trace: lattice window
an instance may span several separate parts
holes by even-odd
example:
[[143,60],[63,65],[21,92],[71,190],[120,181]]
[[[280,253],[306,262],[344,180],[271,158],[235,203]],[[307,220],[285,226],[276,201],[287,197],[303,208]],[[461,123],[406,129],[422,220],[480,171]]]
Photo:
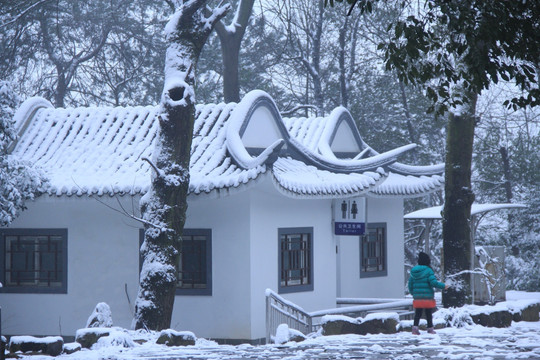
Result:
[[188,236],[184,235],[182,238],[182,253],[179,261],[178,278],[178,287],[183,288],[206,288],[207,284],[206,263],[206,242],[207,240],[205,236]]
[[20,290],[27,292],[65,292],[67,284],[67,249],[66,245],[67,237],[67,230],[42,229],[3,229],[1,235],[2,245],[4,252],[2,264],[4,285],[8,292],[16,292]]
[[205,229],[184,229],[184,233],[182,236],[182,251],[179,257],[178,269],[178,275],[177,294],[211,295],[211,230]]
[[289,229],[279,229],[280,261],[280,287],[282,291],[285,288],[296,288],[297,291],[305,291],[313,288],[313,278],[312,280],[313,269],[312,258],[313,260],[312,245],[312,228],[289,228]]
[[381,276],[386,275],[386,224],[382,223],[374,223],[372,224],[368,224],[367,234],[360,237],[361,245],[361,277],[376,276]]

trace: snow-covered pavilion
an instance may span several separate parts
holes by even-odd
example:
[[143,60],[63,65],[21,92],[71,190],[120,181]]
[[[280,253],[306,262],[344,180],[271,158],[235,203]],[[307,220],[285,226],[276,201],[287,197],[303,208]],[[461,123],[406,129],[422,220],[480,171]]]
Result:
[[[423,195],[441,188],[443,165],[417,166],[398,163],[399,156],[416,145],[412,144],[379,154],[363,141],[350,113],[343,107],[336,108],[329,116],[314,118],[282,118],[272,98],[262,91],[252,91],[238,103],[197,105],[192,146],[188,210],[172,327],[178,330],[190,330],[205,338],[257,341],[265,336],[265,289],[270,288],[309,311],[335,307],[337,297],[403,297],[403,199]],[[11,154],[41,168],[49,181],[46,192],[28,205],[28,209],[7,228],[0,228],[0,246],[6,251],[0,263],[1,296],[3,309],[2,328],[7,335],[72,335],[86,323],[86,319],[98,302],[107,302],[112,309],[115,325],[130,328],[140,269],[139,248],[143,226],[128,215],[138,215],[138,200],[150,189],[151,167],[143,158],[151,159],[157,132],[159,106],[55,108],[43,98],[31,98],[22,104],[15,117],[20,136],[11,147]],[[354,232],[338,236],[336,223],[345,203],[353,206],[352,214],[363,222],[366,237]]]

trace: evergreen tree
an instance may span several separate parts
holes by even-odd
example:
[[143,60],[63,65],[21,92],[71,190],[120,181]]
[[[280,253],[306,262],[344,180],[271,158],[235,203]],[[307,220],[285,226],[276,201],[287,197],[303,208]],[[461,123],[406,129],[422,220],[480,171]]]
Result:
[[[481,92],[500,79],[512,80],[524,91],[524,95],[508,99],[505,103],[514,107],[540,104],[540,91],[535,70],[540,54],[540,24],[537,20],[540,15],[540,3],[531,1],[518,2],[482,1],[473,0],[458,2],[428,0],[421,6],[411,8],[405,17],[392,25],[394,37],[389,43],[381,43],[379,47],[385,53],[387,69],[395,69],[403,83],[425,84],[428,97],[434,101],[433,109],[440,114],[448,113],[445,179],[445,199],[443,215],[443,266],[446,279],[454,286],[443,295],[444,306],[460,306],[471,300],[470,279],[472,249],[470,224],[471,208],[474,198],[471,183],[471,169],[474,133],[476,122],[476,102]],[[376,0],[346,0],[353,8],[358,8],[361,13],[370,13]]]
[[14,110],[19,102],[18,97],[12,89],[11,84],[5,81],[0,81],[0,227],[9,225],[19,214],[25,207],[26,201],[31,200],[45,189],[46,183],[43,176],[40,171],[33,168],[30,165],[20,161],[9,154],[9,148],[11,143],[16,140],[17,136],[15,132],[13,121]]

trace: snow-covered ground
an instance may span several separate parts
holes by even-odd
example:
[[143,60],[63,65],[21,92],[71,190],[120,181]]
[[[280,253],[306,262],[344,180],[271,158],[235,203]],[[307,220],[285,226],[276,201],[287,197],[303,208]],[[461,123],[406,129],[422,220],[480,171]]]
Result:
[[[499,329],[472,325],[461,328],[449,328],[438,330],[436,335],[429,335],[424,331],[419,337],[405,332],[389,335],[365,335],[314,336],[300,343],[273,344],[260,346],[242,345],[237,346],[219,345],[214,342],[199,338],[195,346],[181,347],[169,347],[162,345],[156,345],[153,339],[157,335],[138,335],[151,341],[129,348],[115,346],[105,342],[100,342],[91,350],[83,350],[70,355],[60,355],[57,359],[99,360],[104,359],[212,359],[216,360],[241,359],[421,359],[540,359],[540,322],[514,322],[511,327]],[[508,301],[526,298],[540,299],[540,293],[507,292]],[[52,358],[48,356],[23,356],[23,359],[45,360]]]

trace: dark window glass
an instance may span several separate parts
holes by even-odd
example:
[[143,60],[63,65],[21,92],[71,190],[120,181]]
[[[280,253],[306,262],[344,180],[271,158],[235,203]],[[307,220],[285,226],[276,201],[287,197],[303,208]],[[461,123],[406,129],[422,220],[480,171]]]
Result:
[[367,233],[366,235],[360,237],[361,245],[361,271],[360,273],[361,277],[379,276],[383,276],[387,275],[386,256],[386,223],[374,223],[372,224],[368,224]]
[[1,229],[0,233],[4,255],[2,259],[2,281],[6,292],[67,292],[67,229]]
[[182,237],[182,249],[177,267],[178,273],[177,295],[212,295],[212,233],[211,229],[184,229]]
[[[182,237],[182,252],[179,254],[178,263],[176,268],[178,276],[177,281],[176,295],[212,295],[212,233],[211,229],[184,229]],[[140,229],[139,234],[139,242],[141,247],[144,241],[144,229]],[[139,263],[139,271],[141,270],[144,260],[142,254],[140,254]]]
[[278,231],[279,239],[279,261],[280,281],[279,286],[280,292],[288,292],[313,290],[313,252],[312,248],[313,240],[313,232],[312,228],[285,228]]
[[208,240],[206,236],[197,236],[183,235],[182,250],[179,262],[178,269],[178,287],[186,289],[207,289],[207,244]]

